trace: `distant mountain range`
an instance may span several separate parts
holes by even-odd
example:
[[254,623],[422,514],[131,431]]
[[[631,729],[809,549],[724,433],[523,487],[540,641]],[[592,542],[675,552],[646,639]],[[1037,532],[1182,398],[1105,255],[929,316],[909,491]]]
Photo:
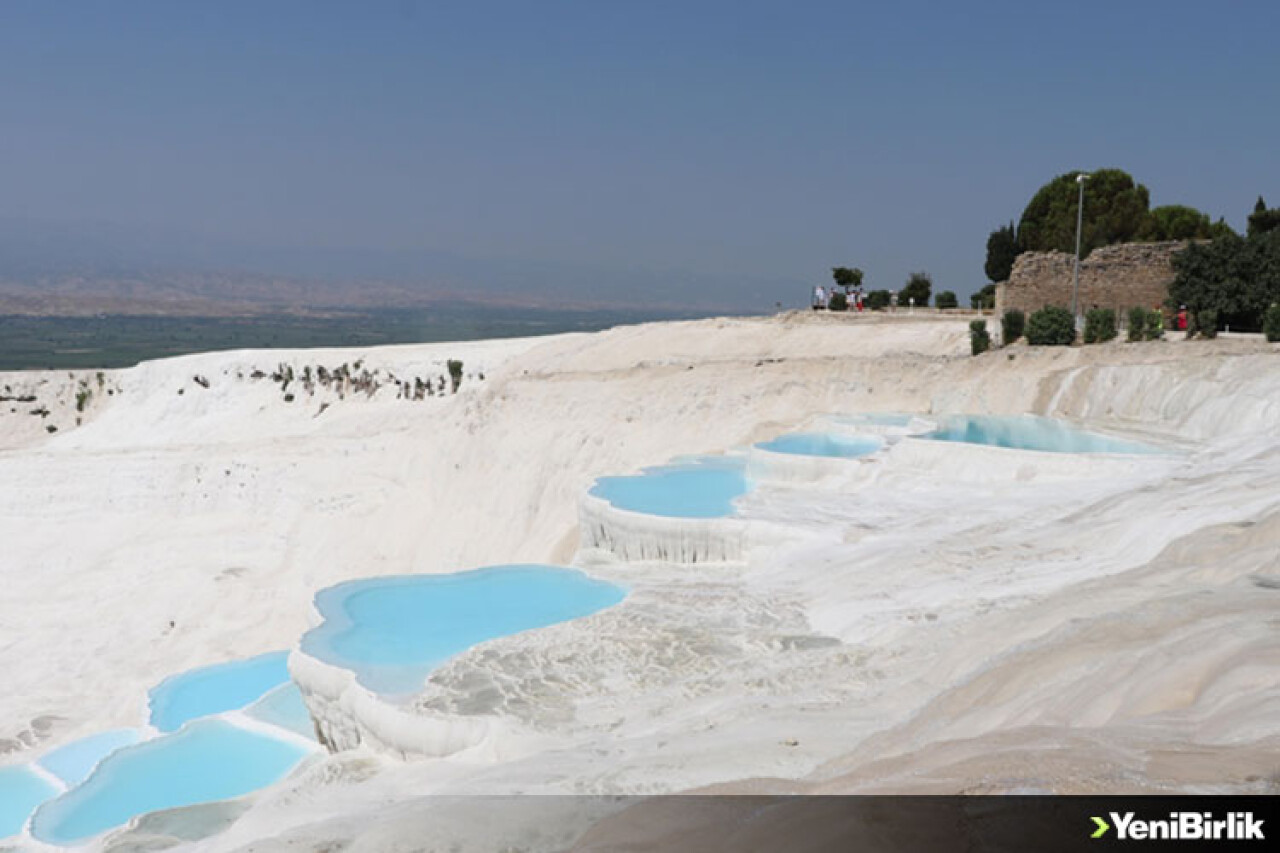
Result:
[[773,309],[775,296],[793,289],[776,280],[649,270],[640,268],[608,269],[544,262],[472,258],[426,250],[312,249],[247,245],[231,241],[198,238],[178,232],[151,232],[100,223],[51,223],[0,217],[0,314],[59,316],[110,314],[197,316],[248,316],[266,313],[322,314],[328,311],[397,307],[424,307],[446,301],[554,308],[648,308],[674,311],[707,310],[754,312]]

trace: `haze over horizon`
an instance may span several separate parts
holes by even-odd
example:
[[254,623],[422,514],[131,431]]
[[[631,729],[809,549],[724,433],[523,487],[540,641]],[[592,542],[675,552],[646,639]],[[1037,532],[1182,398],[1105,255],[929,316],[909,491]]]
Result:
[[1071,168],[1122,167],[1150,189],[1152,204],[1189,204],[1240,229],[1258,194],[1280,202],[1280,112],[1274,108],[1280,6],[1254,1],[1211,12],[1189,3],[1078,3],[1056,15],[1005,2],[943,9],[917,2],[867,8],[831,3],[475,4],[401,3],[51,4],[19,1],[0,6],[0,66],[5,127],[0,146],[6,177],[0,204],[0,279],[79,270],[204,270],[405,282],[443,291],[520,293],[548,300],[763,307],[796,303],[837,264],[861,266],[869,288],[898,288],[915,269],[963,296],[982,286],[986,235],[1019,214],[1039,185]]

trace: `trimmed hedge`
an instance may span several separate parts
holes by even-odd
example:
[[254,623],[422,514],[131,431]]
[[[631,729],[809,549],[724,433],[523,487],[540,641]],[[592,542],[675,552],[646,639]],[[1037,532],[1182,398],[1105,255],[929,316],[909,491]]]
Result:
[[990,347],[991,339],[986,327],[986,321],[981,319],[970,321],[969,327],[970,331],[971,354],[975,356],[987,351]]
[[1133,343],[1144,340],[1147,321],[1147,310],[1141,307],[1132,307],[1128,313],[1128,340]]
[[1263,328],[1264,337],[1269,342],[1280,342],[1280,304],[1272,304],[1267,310],[1264,315]]
[[1096,308],[1087,311],[1084,332],[1084,344],[1100,343],[1112,340],[1117,336],[1116,319],[1115,312],[1111,309]]
[[837,291],[831,295],[828,304],[828,309],[832,311],[846,311],[848,307],[848,297],[842,292]]
[[958,307],[958,300],[956,294],[950,290],[946,290],[937,294],[935,298],[935,307],[939,309],[954,309]]
[[867,292],[864,298],[864,303],[865,307],[871,310],[882,310],[888,307],[891,303],[891,294],[889,290],[883,289],[878,289]]
[[1076,338],[1075,322],[1071,312],[1064,308],[1053,306],[1047,306],[1030,314],[1026,327],[1026,336],[1030,344],[1039,346],[1046,345],[1060,345],[1065,346],[1073,344]]
[[1008,345],[1014,342],[1023,335],[1026,323],[1026,317],[1022,311],[1014,309],[1004,311],[1001,321],[1002,345]]
[[1200,335],[1207,339],[1213,339],[1217,337],[1218,331],[1218,311],[1214,309],[1205,309],[1197,312],[1197,324]]

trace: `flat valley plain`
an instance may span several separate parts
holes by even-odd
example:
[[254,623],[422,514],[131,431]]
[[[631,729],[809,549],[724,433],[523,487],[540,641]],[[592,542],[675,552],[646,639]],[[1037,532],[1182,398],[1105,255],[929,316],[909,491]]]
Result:
[[426,307],[371,309],[344,308],[234,316],[99,315],[87,316],[0,315],[0,370],[116,368],[130,367],[143,361],[191,353],[243,349],[354,347],[522,337],[566,332],[595,331],[618,325],[657,319],[691,318],[702,314],[638,309],[560,309],[457,303]]

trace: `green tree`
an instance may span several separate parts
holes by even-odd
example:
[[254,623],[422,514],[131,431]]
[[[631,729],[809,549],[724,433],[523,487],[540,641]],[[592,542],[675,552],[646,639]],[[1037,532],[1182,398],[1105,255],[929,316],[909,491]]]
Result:
[[1219,220],[1213,223],[1210,229],[1210,239],[1216,239],[1231,234],[1236,233],[1226,221],[1224,217],[1220,217]]
[[[1099,169],[1085,181],[1081,249],[1082,258],[1097,247],[1136,240],[1147,220],[1150,195],[1146,187],[1136,183],[1128,173],[1118,169]],[[1059,175],[1038,190],[1024,210],[1017,229],[1018,240],[1022,251],[1053,251],[1074,252],[1079,189],[1076,178],[1078,173],[1073,171]]]
[[1208,216],[1193,208],[1182,205],[1167,205],[1151,209],[1137,236],[1138,241],[1148,242],[1201,239],[1210,239],[1213,235],[1213,227]]
[[1259,237],[1267,233],[1280,229],[1280,208],[1268,209],[1263,198],[1259,196],[1252,214],[1248,217],[1247,232],[1248,237]]
[[851,288],[856,288],[861,286],[864,276],[863,271],[859,268],[837,267],[832,267],[832,273],[833,279],[836,285],[844,288],[846,296]]
[[988,284],[970,296],[971,307],[977,309],[993,309],[995,306],[995,294],[996,288],[995,284]]
[[878,289],[867,292],[864,302],[865,306],[871,310],[882,310],[888,307],[891,302],[891,295],[890,291],[883,289]]
[[913,300],[916,307],[924,307],[928,305],[932,290],[932,282],[930,277],[925,271],[911,273],[905,286],[899,293],[899,306],[909,306]]
[[1009,280],[1015,259],[1021,250],[1013,221],[1006,225],[990,233],[987,243],[987,252],[985,266],[985,272],[989,282],[1000,282]]
[[1198,328],[1205,329],[1209,324],[1204,318],[1213,314],[1222,324],[1243,330],[1255,330],[1261,328],[1264,311],[1274,302],[1280,301],[1280,229],[1255,234],[1247,239],[1233,233],[1204,244],[1192,244],[1173,259],[1176,276],[1169,290],[1169,304],[1175,306],[1186,305]]

